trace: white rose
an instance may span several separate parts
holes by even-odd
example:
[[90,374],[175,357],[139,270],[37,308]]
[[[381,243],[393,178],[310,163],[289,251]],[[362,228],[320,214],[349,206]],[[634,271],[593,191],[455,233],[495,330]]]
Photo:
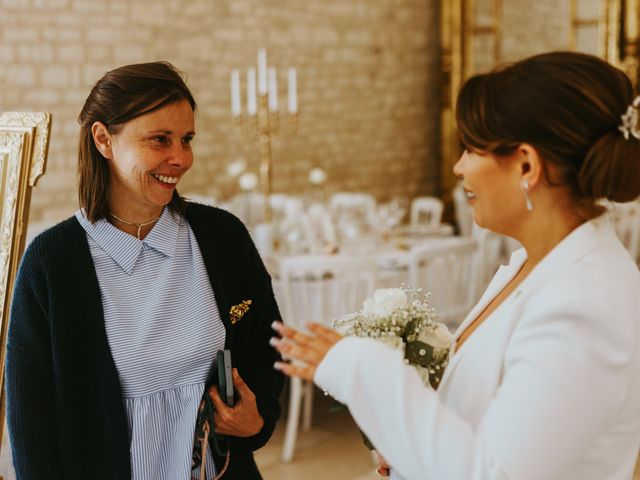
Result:
[[393,336],[380,336],[382,337],[378,337],[375,339],[393,348],[394,349],[399,349],[403,350],[404,348],[404,343],[401,337]]
[[434,355],[439,356],[449,351],[453,338],[447,327],[443,323],[438,323],[435,330],[426,330],[421,332],[418,336],[418,341],[428,344],[434,348]]
[[254,190],[258,183],[258,178],[254,173],[250,172],[246,172],[240,176],[239,180],[239,184],[240,188],[244,191],[250,191]]
[[378,289],[374,291],[373,298],[368,298],[363,305],[363,312],[368,315],[372,315],[376,317],[384,317],[388,316],[397,308],[403,307],[407,306],[407,296],[404,290],[397,288],[393,288],[389,289]]

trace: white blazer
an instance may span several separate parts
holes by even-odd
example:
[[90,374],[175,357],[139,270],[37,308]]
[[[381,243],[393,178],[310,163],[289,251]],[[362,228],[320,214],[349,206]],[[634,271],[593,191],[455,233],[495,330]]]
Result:
[[[344,338],[331,349],[316,371],[315,382],[348,406],[357,423],[402,477],[409,479],[463,480],[496,479],[529,480],[631,480],[640,442],[640,273],[606,219],[602,217],[579,226],[553,249],[495,311],[475,331],[452,357],[438,391],[424,387],[414,369],[403,363],[402,353],[371,339]],[[508,266],[500,268],[481,299],[455,333],[456,339],[516,274],[527,257],[523,249],[514,253]]]

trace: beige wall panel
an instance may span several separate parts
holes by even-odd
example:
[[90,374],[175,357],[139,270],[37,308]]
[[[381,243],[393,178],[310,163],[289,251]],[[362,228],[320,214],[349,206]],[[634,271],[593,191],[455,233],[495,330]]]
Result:
[[503,61],[514,61],[538,53],[554,50],[567,50],[569,45],[569,30],[570,26],[569,13],[569,2],[565,0],[561,1],[555,0],[503,0],[502,49],[501,47]]
[[594,55],[598,55],[599,30],[597,25],[586,25],[588,26],[583,26],[577,29],[576,34],[576,50]]

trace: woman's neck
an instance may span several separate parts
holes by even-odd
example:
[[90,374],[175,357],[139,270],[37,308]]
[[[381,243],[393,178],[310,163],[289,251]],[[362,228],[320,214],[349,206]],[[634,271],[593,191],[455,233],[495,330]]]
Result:
[[527,253],[527,261],[529,270],[538,263],[557,245],[568,235],[586,220],[579,216],[574,209],[552,208],[545,209],[541,208],[536,212],[535,210],[528,214],[532,217],[526,221],[521,230],[514,236],[523,246]]
[[136,213],[131,211],[120,212],[116,209],[110,210],[108,221],[118,229],[136,237],[141,240],[150,232],[160,217],[163,209],[161,208],[157,211],[140,212]]

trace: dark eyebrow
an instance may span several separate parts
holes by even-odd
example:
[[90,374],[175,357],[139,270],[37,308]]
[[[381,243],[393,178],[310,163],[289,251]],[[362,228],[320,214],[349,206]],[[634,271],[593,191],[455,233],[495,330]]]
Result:
[[[160,134],[171,135],[173,132],[169,130],[156,130],[148,132],[148,134],[152,135],[153,134]],[[195,131],[190,131],[185,134],[185,135],[189,135],[193,136],[195,135]]]

